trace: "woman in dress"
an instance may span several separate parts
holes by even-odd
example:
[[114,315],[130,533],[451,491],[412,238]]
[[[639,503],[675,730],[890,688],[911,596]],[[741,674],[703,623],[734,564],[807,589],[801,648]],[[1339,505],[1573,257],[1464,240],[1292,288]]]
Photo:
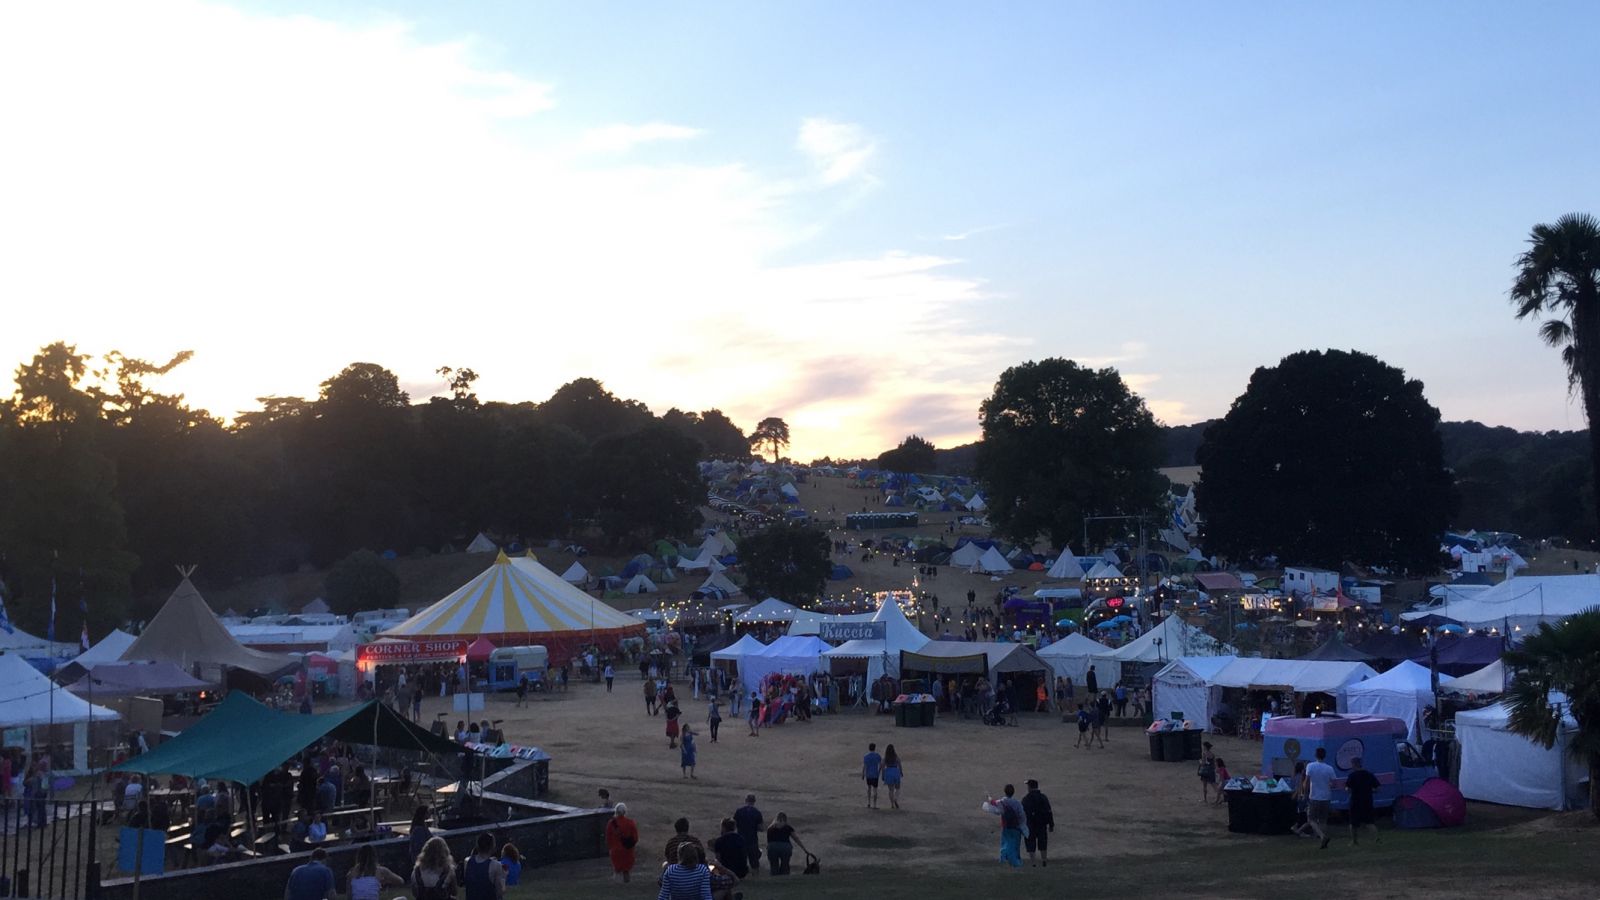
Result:
[[696,764],[696,750],[694,738],[695,732],[686,724],[682,729],[681,738],[680,763],[684,776],[688,778],[696,778],[694,771]]
[[371,844],[361,844],[355,865],[348,874],[349,894],[351,900],[379,900],[382,889],[405,886],[405,879],[384,867],[377,864],[375,853]]
[[886,747],[883,759],[882,782],[887,789],[892,808],[899,809],[898,799],[903,773],[903,767],[894,746],[890,744]]
[[677,740],[680,728],[678,720],[682,714],[675,699],[668,702],[665,708],[666,723],[665,730],[666,735],[669,739],[669,749],[677,748]]
[[614,815],[607,823],[604,830],[607,849],[614,872],[613,879],[625,883],[629,881],[631,871],[635,864],[635,848],[639,838],[639,834],[636,823],[627,816],[627,806],[619,802],[614,808]]

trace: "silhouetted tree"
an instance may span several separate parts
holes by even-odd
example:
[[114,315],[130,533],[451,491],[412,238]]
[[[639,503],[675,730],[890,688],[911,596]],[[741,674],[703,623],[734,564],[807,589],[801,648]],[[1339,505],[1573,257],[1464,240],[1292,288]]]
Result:
[[747,440],[748,446],[754,449],[765,447],[771,451],[774,464],[780,460],[780,452],[790,445],[790,428],[783,419],[776,417],[768,417],[759,422],[754,432],[749,435]]
[[824,593],[826,579],[831,570],[831,545],[826,533],[814,527],[779,523],[741,540],[739,551],[740,565],[747,578],[747,592],[754,597],[772,596],[795,605],[808,604]]

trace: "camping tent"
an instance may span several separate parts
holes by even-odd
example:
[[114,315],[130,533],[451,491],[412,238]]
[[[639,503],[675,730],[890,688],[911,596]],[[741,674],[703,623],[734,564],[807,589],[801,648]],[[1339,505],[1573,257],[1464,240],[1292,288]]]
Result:
[[572,584],[582,584],[587,580],[589,573],[580,562],[574,561],[561,575],[562,580]]
[[822,655],[830,662],[834,660],[866,660],[868,684],[886,674],[899,678],[901,651],[915,651],[927,644],[930,640],[909,621],[897,600],[891,598],[883,601],[870,621],[883,624],[885,636],[881,639],[851,640]]
[[1172,717],[1173,713],[1180,714],[1185,721],[1198,723],[1201,728],[1211,731],[1212,717],[1220,706],[1222,687],[1210,683],[1213,677],[1236,658],[1231,656],[1210,656],[1206,657],[1182,657],[1174,660],[1158,672],[1152,680],[1152,712],[1158,717]]
[[[71,771],[80,772],[88,770],[89,726],[92,722],[117,720],[122,717],[112,710],[89,703],[57,685],[14,652],[0,653],[0,728],[9,729],[51,725],[72,725],[74,734]],[[67,765],[57,765],[61,770],[69,770]]]
[[631,594],[654,593],[658,591],[657,585],[642,572],[634,575],[623,589],[624,593]]
[[724,597],[731,597],[740,595],[743,591],[725,575],[718,571],[711,574],[705,580],[694,592],[707,594],[715,592]]
[[992,546],[985,550],[977,562],[973,567],[973,571],[986,574],[1006,574],[1013,571],[1013,567],[998,549]]
[[1419,611],[1401,613],[1401,619],[1409,621],[1433,615],[1473,628],[1520,629],[1531,632],[1539,623],[1555,624],[1586,609],[1600,604],[1600,574],[1579,574],[1550,576],[1519,576],[1475,593],[1464,599],[1449,599],[1443,604]]
[[982,557],[985,548],[975,543],[969,542],[957,548],[951,555],[948,565],[964,568],[970,568],[978,563]]
[[1365,663],[1349,661],[1310,661],[1255,658],[1236,658],[1209,677],[1208,682],[1211,686],[1251,689],[1288,689],[1298,693],[1326,693],[1334,696],[1337,704],[1342,704],[1346,687],[1378,674]]
[[[1583,793],[1584,766],[1572,759],[1569,749],[1578,726],[1570,715],[1563,715],[1555,746],[1548,748],[1508,729],[1509,709],[1503,702],[1483,709],[1458,712],[1455,721],[1460,750],[1459,788],[1466,798],[1508,805],[1544,809],[1569,809],[1581,804]],[[1555,704],[1559,695],[1552,694],[1550,700]]]
[[466,553],[493,553],[498,549],[497,545],[483,533],[479,532],[475,538],[468,545],[466,549]]
[[[1434,705],[1430,673],[1428,669],[1408,660],[1402,662],[1380,675],[1347,687],[1343,708],[1347,713],[1393,717],[1407,724],[1407,739],[1420,745],[1420,720],[1423,709]],[[1441,676],[1441,688],[1451,679]]]
[[775,598],[769,597],[737,616],[734,620],[736,624],[754,624],[768,622],[792,622],[799,611],[793,606]]
[[1453,693],[1490,694],[1499,694],[1505,692],[1507,675],[1503,661],[1498,660],[1477,670],[1450,680],[1448,690]]
[[1050,665],[1054,676],[1071,678],[1075,686],[1081,689],[1087,672],[1093,658],[1111,653],[1112,649],[1077,632],[1071,632],[1061,639],[1053,642],[1040,649],[1037,654]]
[[692,559],[686,556],[680,558],[676,566],[686,571],[706,570],[717,572],[725,568],[716,558],[715,552],[711,546],[706,546]]
[[303,606],[299,611],[300,614],[307,615],[324,615],[331,612],[331,608],[323,598],[317,597]]
[[584,646],[594,642],[604,649],[614,648],[624,637],[643,635],[644,623],[601,602],[568,583],[530,556],[510,559],[502,551],[487,569],[448,595],[399,624],[381,632],[384,638],[470,641],[483,635],[499,646],[538,644],[546,646],[552,662],[572,658]]
[[197,664],[207,668],[202,677],[219,674],[218,668],[242,669],[268,680],[293,669],[298,663],[284,655],[247,648],[231,635],[208,606],[186,575],[178,587],[137,638],[125,650],[119,658],[130,661],[168,661],[189,672]]
[[1119,568],[1110,561],[1104,560],[1098,563],[1087,573],[1085,577],[1093,580],[1119,578],[1123,577]]
[[1085,572],[1081,565],[1073,554],[1064,550],[1051,565],[1046,574],[1047,578],[1054,580],[1080,580],[1085,576]]
[[741,683],[746,691],[757,689],[762,679],[773,673],[809,675],[821,671],[823,664],[822,655],[832,647],[815,636],[801,636],[789,635],[777,639],[760,651],[746,654],[739,659]]
[[981,494],[975,493],[965,504],[967,510],[974,512],[984,512],[987,508],[987,504]]

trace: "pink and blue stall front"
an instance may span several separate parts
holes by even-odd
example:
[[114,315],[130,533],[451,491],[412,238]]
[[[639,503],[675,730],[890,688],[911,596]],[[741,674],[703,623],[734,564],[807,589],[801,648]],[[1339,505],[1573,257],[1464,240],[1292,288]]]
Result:
[[1374,798],[1374,806],[1381,807],[1391,806],[1398,797],[1414,793],[1427,779],[1436,775],[1436,771],[1407,740],[1407,726],[1402,720],[1390,717],[1329,715],[1309,718],[1278,717],[1267,719],[1263,739],[1262,770],[1279,778],[1292,775],[1296,761],[1312,762],[1319,747],[1326,750],[1326,762],[1336,769],[1332,805],[1334,809],[1349,809],[1349,795],[1344,789],[1344,782],[1358,757],[1377,778],[1381,786]]

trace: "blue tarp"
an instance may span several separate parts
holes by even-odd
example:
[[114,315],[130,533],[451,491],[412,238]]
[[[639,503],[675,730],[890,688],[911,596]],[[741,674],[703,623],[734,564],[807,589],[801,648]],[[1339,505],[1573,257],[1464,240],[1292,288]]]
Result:
[[829,578],[833,580],[843,580],[853,577],[853,571],[847,566],[841,564],[837,564],[832,567]]

